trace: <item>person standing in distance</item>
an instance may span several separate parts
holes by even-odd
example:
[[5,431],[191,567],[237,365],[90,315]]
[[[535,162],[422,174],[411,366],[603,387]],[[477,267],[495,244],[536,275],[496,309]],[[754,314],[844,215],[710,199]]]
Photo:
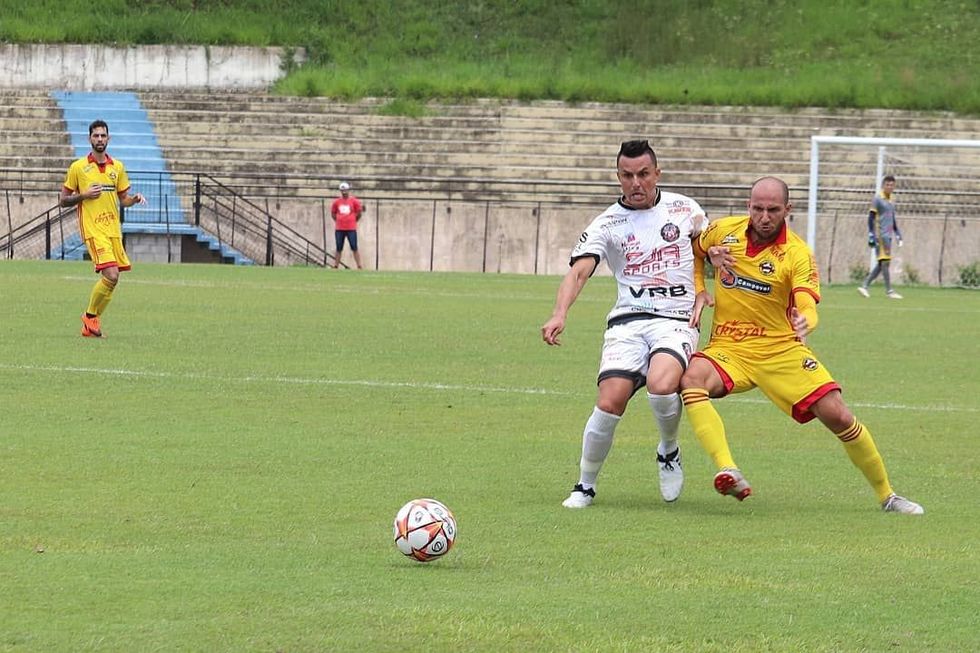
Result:
[[695,435],[718,469],[713,481],[716,491],[742,501],[753,492],[731,455],[723,422],[709,399],[759,388],[777,407],[801,424],[817,418],[837,437],[853,464],[865,475],[883,511],[917,515],[925,512],[920,505],[894,493],[881,456],[869,429],[856,419],[842,399],[841,388],[805,342],[818,322],[816,306],[820,299],[819,276],[814,257],[804,241],[788,229],[785,221],[792,209],[787,184],[776,177],[763,177],[752,184],[747,215],[723,218],[711,223],[700,236],[696,248],[709,257],[719,274],[715,288],[715,303],[710,341],[703,350],[695,354],[681,381],[683,403]]
[[869,286],[881,273],[885,285],[886,297],[892,299],[902,299],[902,296],[891,287],[890,267],[892,244],[894,238],[900,247],[903,243],[902,236],[897,224],[895,203],[893,196],[897,181],[893,175],[883,177],[881,190],[874,198],[868,217],[868,245],[875,249],[877,262],[857,291],[865,297],[869,297]]
[[336,198],[331,205],[331,216],[335,224],[335,235],[336,253],[333,268],[339,268],[345,239],[349,243],[357,268],[362,270],[362,263],[358,249],[357,230],[357,224],[362,214],[363,208],[361,202],[350,191],[350,183],[342,182],[339,186],[341,197]]
[[697,202],[685,196],[661,191],[657,186],[661,173],[654,151],[646,140],[624,141],[617,156],[617,176],[622,192],[620,199],[592,221],[571,252],[570,268],[559,286],[552,315],[540,330],[547,345],[561,345],[559,335],[564,331],[568,311],[603,259],[617,279],[618,299],[608,315],[598,374],[598,398],[584,429],[579,480],[562,506],[581,509],[593,504],[597,476],[610,451],[615,430],[633,394],[646,385],[647,398],[661,435],[657,453],[661,495],[667,503],[678,499],[684,482],[677,436],[682,407],[678,393],[680,378],[697,346],[701,310],[712,302],[703,285],[703,257],[696,260],[691,240],[697,237],[707,217]]
[[74,161],[69,167],[60,195],[60,207],[77,206],[80,234],[86,246],[97,273],[101,275],[91,293],[87,310],[81,316],[82,325],[81,334],[86,337],[103,337],[101,317],[110,301],[119,280],[119,272],[131,270],[131,265],[123,246],[119,206],[128,207],[147,202],[141,193],[129,194],[130,183],[123,163],[110,157],[106,150],[110,139],[107,122],[95,119],[89,126],[90,154]]

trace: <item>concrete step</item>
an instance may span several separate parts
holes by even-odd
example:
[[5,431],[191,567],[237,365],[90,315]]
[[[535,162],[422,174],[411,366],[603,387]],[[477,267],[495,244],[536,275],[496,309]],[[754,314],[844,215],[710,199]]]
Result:
[[[750,124],[768,126],[775,124],[830,128],[874,127],[891,130],[907,128],[950,131],[976,131],[976,120],[961,118],[949,113],[935,112],[923,114],[886,110],[839,110],[831,113],[821,109],[803,109],[789,110],[734,107],[617,105],[586,103],[572,105],[555,101],[522,102],[493,100],[475,100],[467,103],[430,103],[426,106],[432,115],[446,117],[475,117],[485,121],[491,118],[514,119],[622,122],[660,122],[700,124]],[[290,98],[257,94],[193,94],[176,98],[164,94],[142,93],[145,106],[163,109],[180,109],[245,111],[255,113],[278,113],[282,111],[340,116],[374,115],[387,101],[383,99],[373,98],[355,102],[338,102],[323,98]]]

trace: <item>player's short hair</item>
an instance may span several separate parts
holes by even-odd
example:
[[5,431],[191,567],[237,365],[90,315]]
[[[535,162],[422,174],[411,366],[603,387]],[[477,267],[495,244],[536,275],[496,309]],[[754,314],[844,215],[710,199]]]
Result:
[[896,182],[896,178],[892,175],[888,175],[884,176],[882,180],[882,183],[889,182]]
[[636,158],[648,153],[654,166],[657,167],[657,157],[648,140],[631,140],[622,143],[616,158],[617,166],[621,157]]
[[108,125],[103,119],[98,119],[89,124],[89,135],[91,136],[95,128],[101,127],[105,128],[107,135],[109,131]]

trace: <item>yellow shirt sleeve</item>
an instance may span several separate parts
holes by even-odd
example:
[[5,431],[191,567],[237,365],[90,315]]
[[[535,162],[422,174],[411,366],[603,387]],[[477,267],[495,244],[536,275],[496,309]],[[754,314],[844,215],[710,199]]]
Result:
[[793,297],[795,307],[806,320],[808,328],[811,333],[816,327],[819,321],[816,304],[816,300],[809,290],[798,288],[794,290]]
[[698,254],[699,247],[695,246],[694,273],[694,288],[696,294],[705,290],[704,269],[705,271],[705,260],[703,256]]

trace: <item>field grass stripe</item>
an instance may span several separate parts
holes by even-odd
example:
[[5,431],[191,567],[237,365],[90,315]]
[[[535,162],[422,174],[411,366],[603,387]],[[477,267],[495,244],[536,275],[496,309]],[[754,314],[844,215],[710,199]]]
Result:
[[[353,386],[379,388],[401,388],[442,391],[486,392],[522,395],[562,396],[576,396],[576,392],[539,388],[511,388],[423,382],[380,381],[359,379],[334,379],[281,376],[263,376],[249,375],[234,377],[183,372],[179,373],[92,367],[20,365],[0,363],[0,369],[15,370],[29,372],[43,372],[89,374],[143,378],[166,378],[228,382],[257,383],[275,383],[305,385]],[[951,406],[888,404],[865,402],[848,402],[851,407],[859,408],[944,413],[980,413],[980,408],[965,406]],[[735,403],[768,404],[770,400],[751,397],[734,396],[723,401]]]

